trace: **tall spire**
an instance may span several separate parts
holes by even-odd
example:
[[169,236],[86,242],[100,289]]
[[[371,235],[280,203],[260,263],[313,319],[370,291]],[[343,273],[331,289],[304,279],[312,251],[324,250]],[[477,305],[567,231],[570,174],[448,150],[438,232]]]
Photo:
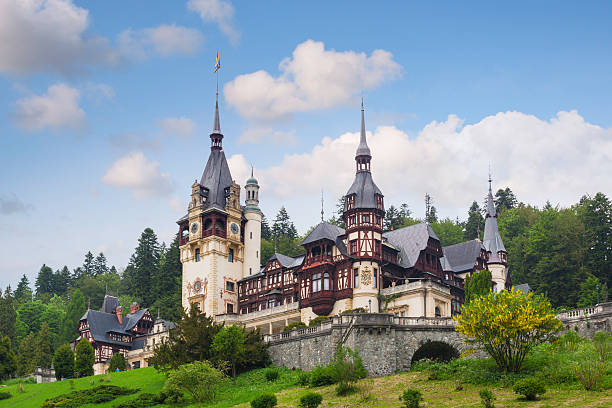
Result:
[[323,188],[321,191],[321,222],[325,221],[324,220],[324,203]]
[[364,110],[363,100],[362,98],[361,111],[361,125],[360,142],[356,152],[356,156],[355,156],[357,167],[357,172],[365,171],[370,172],[370,167],[371,153],[369,148],[367,144],[366,135],[365,125]]
[[488,177],[489,189],[487,199],[487,208],[486,217],[496,217],[496,212],[492,191],[492,180],[490,168],[489,166],[489,179]]
[[217,91],[216,96],[214,119],[213,130],[210,136],[211,140],[211,150],[222,150],[222,144],[223,134],[221,133],[219,116],[218,97],[218,93]]

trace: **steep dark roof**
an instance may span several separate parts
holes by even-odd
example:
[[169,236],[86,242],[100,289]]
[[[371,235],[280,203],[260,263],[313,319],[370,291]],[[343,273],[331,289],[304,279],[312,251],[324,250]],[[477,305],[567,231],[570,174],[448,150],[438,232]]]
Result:
[[370,172],[362,171],[357,173],[353,183],[346,194],[347,195],[355,194],[355,208],[364,208],[368,209],[373,208],[377,208],[375,194],[383,195],[381,191],[376,185],[373,180]]
[[477,240],[472,240],[470,241],[464,242],[442,248],[446,262],[450,265],[445,265],[445,270],[451,270],[457,273],[473,269],[483,247],[482,243]]
[[211,150],[209,158],[199,183],[208,190],[208,197],[204,205],[207,208],[212,208],[225,209],[226,199],[226,189],[232,185],[232,178],[226,158],[223,150]]
[[490,256],[489,262],[498,262],[499,260],[497,253],[501,251],[507,252],[500,236],[497,221],[497,216],[494,202],[491,187],[491,181],[489,178],[489,190],[487,200],[487,208],[483,241],[483,245],[488,252],[492,252],[493,260]]
[[362,100],[361,113],[361,125],[360,142],[358,148],[356,152],[356,157],[361,156],[372,156],[368,145],[367,144],[365,128],[364,109],[363,102]]
[[418,259],[420,252],[426,248],[429,238],[439,240],[436,234],[427,222],[418,224],[387,232],[382,235],[394,246],[400,250],[399,258],[399,264],[406,268],[413,267]]
[[116,333],[129,336],[134,337],[133,333],[129,332],[138,322],[144,315],[148,309],[142,309],[133,314],[129,314],[123,317],[121,325],[118,321],[117,316],[113,313],[106,313],[102,311],[88,310],[80,320],[86,319],[94,341],[120,345],[124,347],[137,348],[133,343],[128,343],[115,340],[110,338],[109,333]]
[[328,222],[323,221],[317,225],[304,240],[300,245],[305,245],[322,239],[326,239],[335,242],[338,236],[344,234],[345,232],[343,229]]
[[108,295],[105,295],[103,302],[102,308],[102,312],[107,313],[114,313],[116,308],[120,305],[117,297]]
[[274,253],[274,255],[269,258],[268,262],[272,260],[277,260],[282,267],[288,268],[292,268],[301,265],[304,258],[304,256],[292,257],[288,256],[278,253]]
[[512,287],[516,290],[518,290],[526,294],[532,291],[532,290],[529,284],[528,283],[524,283],[526,284],[515,285]]

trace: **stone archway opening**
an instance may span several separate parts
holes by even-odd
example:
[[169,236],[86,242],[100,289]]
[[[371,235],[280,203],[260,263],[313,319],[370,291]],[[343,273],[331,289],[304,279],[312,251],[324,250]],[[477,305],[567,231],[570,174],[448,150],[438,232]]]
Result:
[[435,361],[445,363],[460,357],[459,351],[454,347],[445,342],[435,341],[427,341],[418,348],[413,355],[411,362],[412,365],[418,361],[426,358]]

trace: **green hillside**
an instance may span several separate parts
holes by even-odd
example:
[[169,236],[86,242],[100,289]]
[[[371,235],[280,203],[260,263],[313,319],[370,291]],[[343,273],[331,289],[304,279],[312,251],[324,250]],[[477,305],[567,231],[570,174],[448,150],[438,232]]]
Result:
[[[400,407],[399,395],[407,388],[419,389],[424,395],[423,407],[480,407],[479,386],[464,384],[462,390],[456,391],[457,382],[453,380],[437,381],[429,380],[427,372],[409,372],[381,378],[361,380],[359,383],[360,389],[370,389],[370,398],[365,399],[362,391],[345,397],[337,397],[334,392],[335,386],[322,387],[313,389],[295,386],[299,371],[282,370],[279,380],[273,383],[265,381],[264,370],[259,369],[240,375],[235,385],[229,382],[221,390],[215,404],[210,406],[221,407],[237,406],[246,408],[250,406],[248,402],[255,396],[263,392],[273,392],[277,395],[280,407],[296,407],[301,396],[308,391],[320,392],[324,398],[322,407]],[[138,389],[141,392],[158,393],[163,386],[164,376],[151,367],[143,369],[73,380],[73,389],[70,381],[44,384],[25,384],[23,393],[18,392],[18,385],[14,384],[7,387],[2,387],[1,391],[9,389],[14,396],[9,399],[0,401],[0,407],[38,408],[47,399],[70,391],[91,388],[92,378],[95,385],[109,384]],[[489,387],[497,399],[495,403],[497,407],[535,408],[554,407],[577,407],[602,408],[612,406],[612,389],[599,392],[589,392],[582,390],[579,384],[574,383],[549,389],[541,400],[530,402],[518,399],[509,387]],[[112,407],[117,404],[135,398],[135,395],[127,395],[110,402],[99,404],[89,404],[84,407],[93,408]]]

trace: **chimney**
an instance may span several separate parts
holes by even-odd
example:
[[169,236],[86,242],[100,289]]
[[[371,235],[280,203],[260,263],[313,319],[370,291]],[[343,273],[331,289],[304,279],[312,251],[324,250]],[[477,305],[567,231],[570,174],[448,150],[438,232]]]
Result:
[[130,307],[130,314],[132,314],[138,311],[139,311],[139,304],[135,302],[133,302]]
[[119,324],[122,324],[122,308],[119,304],[119,306],[117,306],[115,310],[115,315],[116,313],[117,317]]

